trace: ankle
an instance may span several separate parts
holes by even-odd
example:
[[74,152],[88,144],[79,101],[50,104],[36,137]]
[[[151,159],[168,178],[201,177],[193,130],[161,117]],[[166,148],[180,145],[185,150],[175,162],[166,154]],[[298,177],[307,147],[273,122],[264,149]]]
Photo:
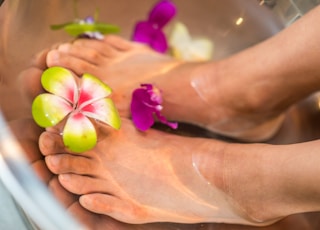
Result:
[[271,224],[286,216],[293,214],[292,208],[287,205],[284,198],[287,198],[287,190],[285,190],[283,181],[281,181],[281,165],[277,165],[279,152],[273,150],[271,145],[259,144],[232,144],[216,141],[202,142],[197,145],[196,151],[192,155],[194,168],[198,171],[199,175],[211,186],[218,189],[223,195],[221,195],[228,204],[229,209],[237,216],[239,223],[262,226]]
[[254,223],[264,225],[277,221],[293,213],[291,208],[286,201],[288,194],[285,188],[281,173],[281,164],[277,156],[281,155],[279,148],[275,149],[274,146],[265,144],[253,144],[247,145],[229,144],[225,149],[225,166],[224,170],[225,186],[225,191],[230,198],[237,204],[246,215],[249,220]]

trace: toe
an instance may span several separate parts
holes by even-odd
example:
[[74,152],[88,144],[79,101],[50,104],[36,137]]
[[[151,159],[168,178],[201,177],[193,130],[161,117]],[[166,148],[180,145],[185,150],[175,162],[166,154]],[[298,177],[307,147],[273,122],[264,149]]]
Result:
[[72,44],[66,43],[64,44],[63,44],[58,47],[58,51],[59,51],[68,55],[72,56],[72,57],[80,59],[90,63],[94,65],[99,65],[104,62],[105,57],[103,55],[99,50],[92,47],[89,47],[81,45],[77,43]]
[[81,39],[77,40],[72,44],[79,50],[83,49],[84,48],[93,50],[101,55],[106,58],[115,57],[119,52],[116,48],[109,44],[105,42],[103,42],[99,40]]
[[115,219],[128,223],[134,224],[143,223],[147,222],[148,218],[147,213],[144,208],[141,208],[136,205],[132,205],[131,202],[127,202],[120,199],[114,196],[106,194],[96,193],[92,193],[94,194],[89,194],[81,196],[79,200],[80,204],[85,208],[92,212],[106,215],[110,216]]
[[49,50],[50,49],[46,49],[44,50],[43,50],[35,55],[31,62],[32,66],[34,66],[40,69],[46,69],[46,64],[45,59],[46,61],[46,55],[48,54]]
[[120,51],[127,51],[134,47],[134,43],[123,38],[119,36],[113,35],[109,35],[104,38],[105,43],[106,43],[110,45],[116,49]]
[[65,152],[65,148],[60,135],[46,131],[42,133],[39,139],[39,147],[42,154],[46,156],[49,155],[58,153]]
[[59,178],[59,181],[63,187],[72,193],[80,195],[84,194],[95,193],[104,193],[113,194],[116,186],[112,186],[111,183],[105,180],[91,176],[74,174],[60,174],[58,178]]
[[78,199],[79,198],[75,195],[69,192],[64,188],[63,188],[58,179],[56,175],[54,178],[53,176],[48,185],[48,186],[50,190],[57,199],[62,203],[64,207],[68,207],[72,205],[76,199],[77,201]]
[[68,53],[62,52],[58,50],[53,50],[48,53],[47,58],[47,65],[50,67],[56,66],[60,66],[71,70],[77,74],[77,75],[81,75],[85,73],[90,73],[94,74],[96,72],[97,66],[86,60],[84,60],[76,56],[71,55]]
[[51,171],[56,174],[73,173],[83,175],[89,175],[94,176],[97,168],[96,163],[95,161],[89,158],[82,156],[69,154],[67,153],[65,154],[59,154],[47,156],[45,159],[47,165],[50,170]]

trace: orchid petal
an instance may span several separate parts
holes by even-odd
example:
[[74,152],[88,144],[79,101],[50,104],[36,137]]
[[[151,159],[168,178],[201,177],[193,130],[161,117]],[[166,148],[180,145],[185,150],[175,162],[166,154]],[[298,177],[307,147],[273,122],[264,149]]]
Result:
[[56,96],[52,94],[41,94],[37,96],[33,102],[32,107],[32,114],[35,121],[39,126],[44,127],[44,128],[53,126],[57,124],[62,120],[63,120],[66,115],[71,112],[73,108],[72,107],[67,101],[60,97]]
[[161,53],[165,53],[168,49],[168,45],[166,37],[164,33],[160,30],[155,30],[153,35],[154,39],[151,42],[151,47],[155,50]]
[[144,43],[149,45],[155,50],[162,53],[166,52],[168,48],[168,46],[165,34],[160,30],[153,27],[151,23],[147,22],[140,22],[136,25],[133,36],[133,41]]
[[137,128],[142,131],[145,131],[151,127],[154,123],[154,121],[153,112],[155,111],[147,107],[141,103],[139,103],[135,102],[137,103],[132,103],[131,106],[132,120],[134,124],[136,127]]
[[151,102],[149,93],[144,89],[143,88],[139,88],[134,91],[132,95],[131,108],[131,113],[133,122],[138,129],[142,131],[144,131],[148,129],[154,124],[154,120],[153,113],[155,112],[155,108],[151,106],[148,106],[148,102]]
[[209,60],[212,58],[213,54],[213,43],[209,40],[205,38],[200,38],[198,39],[194,39],[187,49],[185,50],[187,55],[186,56],[185,60],[190,61],[204,61]]
[[90,16],[89,16],[85,18],[84,21],[85,23],[90,24],[94,24],[95,22],[95,21],[94,17]]
[[181,39],[188,42],[192,39],[191,38],[189,31],[187,27],[184,23],[180,22],[176,22],[173,27],[172,31],[170,35],[170,40],[169,38],[170,43],[174,43],[175,44],[180,43],[178,42],[182,40]]
[[178,123],[176,122],[170,122],[162,115],[161,115],[159,111],[156,111],[156,115],[159,121],[164,124],[172,128],[173,129],[177,129],[178,127]]
[[152,40],[152,36],[154,29],[150,23],[148,22],[138,22],[135,27],[132,40],[138,42],[144,43],[146,44],[150,44],[151,40]]
[[130,105],[132,120],[135,125],[139,130],[144,131],[150,128],[154,124],[155,120],[155,115],[161,123],[165,124],[174,129],[178,128],[178,123],[174,122],[169,122],[160,112],[162,109],[162,98],[160,89],[159,89],[151,84],[141,84],[141,88],[135,89],[132,95],[131,106]]
[[103,122],[107,124],[116,129],[120,129],[121,124],[121,120],[117,110],[113,102],[110,98],[106,98],[99,100],[92,103],[88,105],[82,109],[82,113],[87,116]]
[[170,1],[160,1],[159,3],[154,6],[149,15],[149,22],[158,26],[158,28],[163,28],[176,14],[176,10],[177,12],[176,6]]
[[202,61],[211,60],[213,53],[213,43],[209,39],[203,38],[192,39],[187,28],[185,24],[179,22],[174,25],[172,32],[169,37],[169,43],[173,56],[178,59],[189,61]]
[[65,125],[63,132],[63,141],[65,146],[72,151],[77,153],[84,152],[91,149],[96,146],[97,140],[97,134],[94,126],[90,120],[87,117],[80,113],[74,113],[69,116]]
[[43,73],[41,79],[42,86],[49,92],[56,95],[64,98],[70,102],[73,103],[77,100],[78,95],[77,84],[72,72],[64,68],[60,67],[53,67],[46,69]]

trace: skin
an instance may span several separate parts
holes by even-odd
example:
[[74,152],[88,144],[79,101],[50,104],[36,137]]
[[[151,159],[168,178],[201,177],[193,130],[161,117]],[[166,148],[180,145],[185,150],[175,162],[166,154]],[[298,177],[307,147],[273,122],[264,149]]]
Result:
[[[317,65],[317,60],[319,60],[320,46],[316,38],[320,32],[318,28],[306,29],[304,25],[311,25],[319,16],[320,8],[318,7],[293,25],[272,38],[221,61],[202,63],[179,62],[166,56],[155,53],[143,45],[132,43],[115,36],[107,36],[104,41],[78,40],[74,42],[60,45],[57,49],[50,51],[47,57],[48,66],[60,65],[73,70],[80,75],[85,72],[89,72],[101,78],[115,90],[114,96],[122,116],[129,117],[129,104],[132,90],[141,84],[147,82],[152,83],[163,90],[164,102],[164,115],[171,119],[195,124],[227,136],[249,141],[259,141],[269,139],[278,130],[283,119],[282,114],[293,104],[318,90],[320,86],[319,79],[320,71]],[[127,67],[125,74],[123,74],[123,66]],[[304,36],[293,36],[296,34],[304,34]],[[290,45],[284,46],[286,42],[290,41]],[[240,85],[251,87],[237,87]],[[213,86],[208,89],[208,85]]]
[[[92,212],[106,215],[127,223],[143,223],[159,221],[167,221],[188,223],[207,222],[220,222],[259,225],[269,224],[291,214],[319,210],[319,183],[317,162],[319,141],[279,146],[264,144],[231,144],[210,139],[183,137],[152,130],[145,133],[137,132],[129,120],[123,118],[123,126],[120,131],[100,130],[103,137],[95,149],[81,155],[72,154],[61,144],[61,137],[51,132],[44,132],[40,138],[40,149],[46,157],[46,164],[52,172],[59,175],[58,179],[62,186],[72,193],[80,195],[79,201],[81,206]],[[137,83],[148,80],[155,84],[164,91],[164,113],[168,118],[193,123],[233,137],[249,140],[266,139],[276,131],[281,121],[281,115],[290,105],[315,92],[319,89],[320,70],[317,65],[320,47],[316,38],[320,32],[319,28],[306,29],[304,25],[310,25],[320,16],[320,7],[316,9],[280,34],[258,45],[229,58],[216,63],[180,63],[151,52],[145,48],[112,36],[108,37],[103,42],[82,40],[66,45],[62,45],[47,54],[47,66],[59,65],[70,68],[79,74],[89,71],[103,79],[115,89],[114,97],[123,117],[128,116],[129,95],[130,89],[137,87],[134,81],[116,78],[116,76],[126,77],[131,75],[121,75],[121,69],[127,65],[126,71],[133,74],[138,74]],[[141,74],[135,65],[144,63],[149,60],[152,67]],[[216,87],[209,91],[204,86],[210,83]],[[159,192],[144,194],[154,190],[155,185],[159,186]],[[175,197],[174,209],[170,197]],[[290,46],[282,45],[290,39]],[[176,94],[178,86],[184,90]],[[304,36],[292,36],[303,32]],[[268,56],[262,55],[273,49]],[[240,88],[240,84],[251,87]],[[81,45],[84,49],[75,49]],[[238,97],[243,100],[238,104]],[[214,112],[210,108],[217,108]],[[217,95],[221,95],[218,101]]]
[[[71,193],[61,186],[57,176],[50,172],[45,162],[44,156],[41,153],[38,146],[38,140],[39,136],[43,130],[36,126],[32,120],[28,119],[21,119],[10,122],[10,127],[19,142],[24,149],[31,166],[43,182],[48,185],[48,187],[54,195],[66,208],[69,212],[90,229],[113,229],[128,230],[126,229],[147,230],[178,229],[188,230],[201,228],[202,229],[208,229],[217,228],[226,230],[230,229],[237,230],[247,229],[246,230],[257,229],[254,227],[235,225],[211,224],[192,225],[163,223],[135,225],[126,224],[118,221],[106,215],[102,215],[91,212],[81,206],[79,202],[79,197]],[[259,227],[258,230],[277,230],[289,228],[294,226],[298,228],[311,230],[315,228],[316,222],[310,220],[317,220],[317,213],[307,215],[303,214],[299,215],[294,215],[268,227]],[[25,71],[34,76],[38,73],[37,72],[31,71]],[[27,130],[27,132],[21,132],[20,129]]]
[[[59,175],[60,184],[70,192],[80,195],[80,204],[90,211],[110,216],[121,221],[132,223],[142,223],[163,221],[188,223],[211,222],[237,223],[254,225],[269,224],[278,218],[301,212],[319,210],[318,179],[312,176],[318,169],[316,160],[318,141],[309,143],[285,146],[278,146],[258,144],[247,145],[229,144],[209,139],[182,137],[151,130],[143,134],[137,131],[130,122],[124,120],[121,130],[117,132],[108,131],[106,140],[102,140],[94,150],[75,156],[64,148],[60,137],[47,131],[40,138],[40,149],[46,157],[46,163],[51,171]],[[307,161],[300,161],[305,152],[309,153]],[[155,186],[159,189],[157,193],[149,193]],[[172,201],[169,197],[175,197],[174,207],[172,207]],[[300,168],[309,169],[304,172],[300,172]],[[299,176],[298,180],[292,179]],[[180,143],[184,143],[182,148]]]

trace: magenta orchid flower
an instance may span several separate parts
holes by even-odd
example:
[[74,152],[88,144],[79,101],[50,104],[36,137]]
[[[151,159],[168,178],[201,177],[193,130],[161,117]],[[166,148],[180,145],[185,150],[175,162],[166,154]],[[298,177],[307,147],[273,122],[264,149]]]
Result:
[[167,39],[163,31],[164,26],[176,15],[176,7],[171,1],[167,0],[162,0],[154,6],[154,7],[150,12],[147,20],[138,22],[135,27],[133,35],[133,41],[135,41],[147,44],[155,50],[162,53],[166,52],[168,48],[168,44]]
[[174,129],[177,129],[178,123],[174,122],[170,122],[160,113],[163,108],[161,104],[162,104],[162,95],[160,90],[156,87],[151,84],[141,84],[141,88],[135,89],[132,95],[131,108],[131,113],[133,122],[138,129],[142,131],[146,131],[148,129],[153,125],[155,121],[155,116],[161,123],[165,124]]
[[80,78],[76,77],[72,72],[67,69],[60,67],[51,67],[44,71],[41,78],[42,87],[49,93],[44,93],[37,96],[33,102],[32,107],[32,114],[35,121],[39,126],[46,128],[54,126],[58,124],[64,124],[62,132],[62,138],[66,147],[74,152],[83,152],[89,150],[95,146],[98,139],[97,134],[93,120],[107,124],[116,129],[120,128],[121,122],[118,112],[112,100],[108,97],[111,93],[111,89],[97,78],[89,74],[85,74]]

